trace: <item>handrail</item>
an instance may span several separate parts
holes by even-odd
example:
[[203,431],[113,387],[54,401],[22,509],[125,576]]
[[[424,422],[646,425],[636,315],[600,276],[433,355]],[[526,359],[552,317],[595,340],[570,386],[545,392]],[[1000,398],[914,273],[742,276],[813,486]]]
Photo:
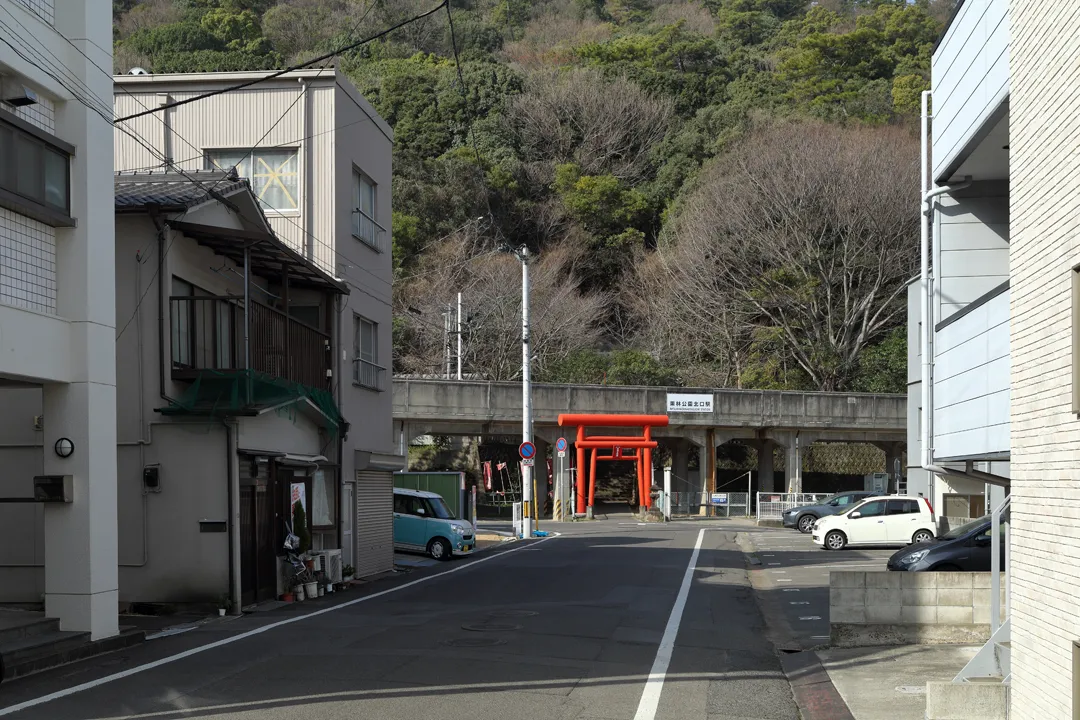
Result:
[[1000,530],[1002,519],[1006,520],[1005,555],[1006,595],[1006,611],[1009,611],[1010,592],[1009,571],[1010,561],[1009,548],[1010,518],[1011,494],[992,512],[991,537],[991,611],[990,615],[991,635],[1000,627],[1002,622],[1001,611],[1001,590],[1000,583],[1001,561],[1001,543]]

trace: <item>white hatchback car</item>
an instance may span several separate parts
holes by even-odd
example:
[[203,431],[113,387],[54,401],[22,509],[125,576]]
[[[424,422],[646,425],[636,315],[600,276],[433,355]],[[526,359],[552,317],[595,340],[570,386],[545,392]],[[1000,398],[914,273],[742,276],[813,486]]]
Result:
[[847,512],[822,518],[815,523],[812,530],[812,538],[815,543],[829,550],[840,550],[849,545],[906,546],[913,543],[930,542],[936,537],[936,522],[932,507],[926,498],[894,495],[868,498]]

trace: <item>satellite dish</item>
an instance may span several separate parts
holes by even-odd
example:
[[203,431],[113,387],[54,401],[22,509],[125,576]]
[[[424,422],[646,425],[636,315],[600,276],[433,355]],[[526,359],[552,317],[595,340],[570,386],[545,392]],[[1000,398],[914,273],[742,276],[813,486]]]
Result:
[[128,75],[147,75],[149,74],[144,68],[136,67],[129,70]]

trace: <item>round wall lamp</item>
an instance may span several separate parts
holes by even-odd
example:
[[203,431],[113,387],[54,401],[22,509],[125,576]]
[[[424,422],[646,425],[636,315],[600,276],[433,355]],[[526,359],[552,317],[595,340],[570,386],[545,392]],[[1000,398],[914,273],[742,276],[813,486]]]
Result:
[[70,457],[74,451],[74,442],[68,438],[64,437],[57,440],[54,446],[54,450],[59,457],[64,458]]

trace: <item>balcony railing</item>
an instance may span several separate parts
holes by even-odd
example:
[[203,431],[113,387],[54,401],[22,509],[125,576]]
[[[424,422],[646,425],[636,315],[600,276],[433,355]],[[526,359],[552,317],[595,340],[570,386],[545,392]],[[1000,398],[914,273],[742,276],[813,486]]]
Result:
[[[245,370],[244,325],[244,304],[237,299],[208,296],[175,296],[170,298],[172,361],[172,377],[177,380],[193,379],[202,370]],[[249,331],[250,349],[250,369],[319,389],[327,388],[331,357],[330,336],[277,310],[252,301]]]
[[354,359],[354,383],[366,388],[381,391],[385,390],[385,379],[386,369],[369,361],[358,358]]
[[364,211],[358,208],[353,210],[353,236],[380,252],[386,252],[385,241],[385,229],[373,218],[367,215]]

